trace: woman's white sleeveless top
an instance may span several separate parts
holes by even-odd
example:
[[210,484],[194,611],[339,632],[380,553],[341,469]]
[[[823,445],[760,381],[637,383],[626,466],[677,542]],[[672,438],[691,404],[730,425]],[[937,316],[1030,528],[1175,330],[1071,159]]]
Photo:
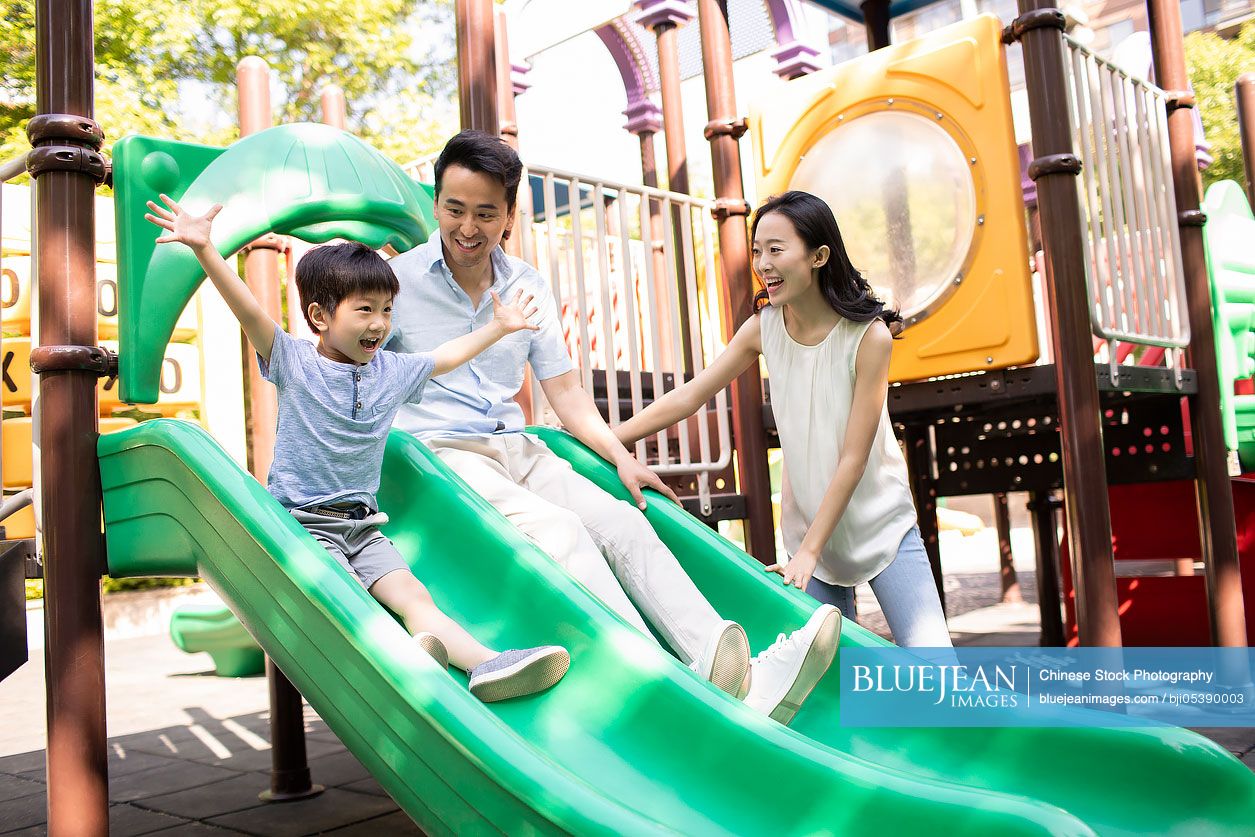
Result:
[[[782,506],[782,540],[790,555],[796,554],[836,470],[852,407],[857,349],[871,324],[841,319],[821,343],[811,346],[798,343],[786,332],[783,311],[768,305],[759,313],[762,348],[770,379],[771,400],[784,458]],[[865,469],[836,528],[823,549],[814,576],[825,583],[850,586],[873,579],[895,558],[899,545],[916,520],[904,457],[892,430],[886,400]]]

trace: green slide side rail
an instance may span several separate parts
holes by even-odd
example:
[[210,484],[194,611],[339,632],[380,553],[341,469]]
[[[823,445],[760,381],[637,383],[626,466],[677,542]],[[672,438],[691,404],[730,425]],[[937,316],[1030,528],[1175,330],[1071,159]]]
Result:
[[1203,229],[1213,306],[1214,325],[1219,369],[1221,412],[1226,446],[1231,451],[1237,451],[1244,472],[1255,470],[1255,395],[1234,395],[1234,381],[1255,376],[1255,223],[1255,218],[1244,191],[1238,183],[1229,180],[1217,182],[1208,188],[1203,205],[1208,220]]
[[[1213,741],[1176,727],[1105,729],[1100,728],[860,729],[839,726],[839,667],[835,664],[793,721],[791,729],[828,748],[923,779],[946,780],[968,787],[1037,800],[1066,811],[1100,834],[1251,834],[1255,816],[1255,774]],[[743,623],[756,651],[771,642],[779,631],[795,627],[816,606],[813,599],[763,572],[758,562],[673,504],[651,493],[647,519],[709,600],[726,617]],[[624,500],[628,497],[613,468],[565,433],[545,428],[532,428],[548,446],[599,487]],[[888,644],[848,620],[843,627],[841,647]]]
[[205,276],[191,250],[181,244],[155,244],[161,230],[144,219],[145,202],[164,192],[199,213],[216,203],[225,205],[213,228],[217,250],[227,257],[268,232],[287,234],[315,243],[341,238],[361,241],[377,249],[387,244],[402,252],[422,243],[434,228],[431,191],[412,180],[396,164],[353,135],[327,125],[302,123],[279,126],[245,137],[225,149],[139,136],[127,136],[114,145],[115,218],[118,238],[120,397],[130,403],[153,403],[158,399],[160,366],[175,323]]
[[[409,815],[430,833],[719,834],[832,834],[874,830],[887,834],[920,834],[943,824],[948,834],[1089,834],[1093,831],[1052,805],[995,792],[977,792],[942,778],[922,778],[831,749],[770,721],[704,682],[597,602],[414,439],[398,432],[390,436],[380,496],[390,535],[442,608],[488,645],[507,648],[559,642],[571,651],[573,663],[567,678],[546,694],[485,706],[471,697],[460,674],[448,675],[412,648],[402,627],[342,570],[252,478],[239,469],[197,425],[159,419],[99,440],[110,573],[117,576],[198,574],[207,579],[330,726]],[[806,615],[800,606],[781,627],[798,627]]]

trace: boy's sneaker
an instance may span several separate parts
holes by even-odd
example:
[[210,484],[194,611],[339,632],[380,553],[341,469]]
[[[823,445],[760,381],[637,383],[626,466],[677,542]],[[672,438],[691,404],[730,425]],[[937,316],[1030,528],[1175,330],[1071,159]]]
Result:
[[545,646],[536,648],[505,651],[470,670],[469,688],[472,694],[484,702],[493,702],[540,692],[556,684],[568,670],[570,659],[566,649],[556,646]]
[[816,610],[805,625],[787,637],[782,633],[770,647],[755,657],[751,664],[752,680],[744,703],[786,726],[792,720],[803,702],[832,663],[836,653],[841,627],[841,614],[834,606],[825,604]]
[[446,647],[440,639],[430,632],[420,632],[412,636],[413,641],[417,644],[419,648],[434,659],[441,668],[448,669],[448,656]]
[[745,697],[744,685],[750,666],[750,651],[747,637],[742,627],[734,621],[724,621],[720,629],[713,634],[702,654],[690,667],[703,679],[712,683],[721,690],[740,699]]

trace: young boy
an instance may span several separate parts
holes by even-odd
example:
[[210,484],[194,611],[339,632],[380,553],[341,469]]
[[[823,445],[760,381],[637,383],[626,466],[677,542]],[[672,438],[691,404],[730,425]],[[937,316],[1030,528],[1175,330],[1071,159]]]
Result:
[[428,379],[459,367],[509,333],[537,327],[527,320],[537,311],[522,291],[509,306],[493,294],[494,319],[482,328],[437,346],[431,353],[401,354],[380,350],[391,329],[392,302],[400,287],[389,264],[363,244],[351,243],[315,248],[298,263],[295,276],[305,319],[320,338],[317,346],[288,335],[271,319],[210,241],[211,223],[222,207],[218,204],[201,217],[190,214],[163,193],[166,209],[149,200],[146,219],[166,230],[157,243],[178,242],[190,247],[231,309],[257,353],[263,375],[279,389],[278,426],[268,489],[316,540],[363,584],[374,598],[402,617],[416,644],[443,665],[450,663],[470,674],[469,690],[484,702],[501,700],[546,690],[563,677],[569,665],[568,651],[555,645],[499,653],[484,646],[437,608],[425,586],[417,580],[393,544],[379,530],[388,518],[377,510],[376,500],[387,433],[401,404],[418,401]]

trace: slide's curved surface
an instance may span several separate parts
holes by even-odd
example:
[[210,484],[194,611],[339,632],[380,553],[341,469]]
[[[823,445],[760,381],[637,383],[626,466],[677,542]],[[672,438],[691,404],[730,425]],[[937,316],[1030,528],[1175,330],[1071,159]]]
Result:
[[[1024,794],[962,787],[995,781],[989,774],[1001,754],[964,752],[942,763],[935,759],[936,744],[923,739],[927,767],[915,769],[911,733],[828,741],[814,731],[819,716],[835,710],[825,689],[799,720],[802,733],[779,726],[704,682],[588,595],[410,436],[394,433],[389,441],[380,499],[392,521],[386,529],[444,609],[486,643],[499,647],[560,643],[572,652],[567,678],[545,694],[485,706],[468,694],[463,676],[447,674],[413,648],[401,626],[366,594],[265,491],[194,424],[159,419],[99,440],[110,570],[113,575],[200,575],[208,580],[329,725],[409,815],[430,833],[723,834],[927,833],[941,828],[948,834],[1091,834],[1082,818]],[[807,616],[800,602],[761,589],[762,617],[732,606],[732,594],[759,581],[747,565],[737,570],[746,583],[714,585],[717,603],[749,624],[759,646],[768,630],[797,628]],[[1207,748],[1189,741],[1192,776],[1159,777],[1149,796],[1162,784],[1204,800],[1199,812],[1208,813],[1210,795],[1241,788]],[[1084,791],[1095,802],[1113,796],[1110,780]],[[1019,751],[1018,758],[1043,766],[1033,752]],[[720,547],[703,541],[699,549],[713,555]]]
[[[923,779],[945,780],[967,787],[1034,799],[1063,809],[1099,834],[1255,834],[1255,774],[1217,744],[1188,730],[1174,727],[1106,729],[1096,728],[842,728],[838,723],[840,689],[838,668],[835,664],[792,722],[791,729],[824,747]],[[816,607],[813,599],[763,572],[759,563],[674,505],[653,495],[646,517],[721,615],[742,622],[756,651],[767,646],[784,626],[794,626]],[[545,443],[601,488],[624,500],[628,497],[613,468],[563,432],[536,428]],[[849,620],[842,630],[841,647],[888,644]]]

